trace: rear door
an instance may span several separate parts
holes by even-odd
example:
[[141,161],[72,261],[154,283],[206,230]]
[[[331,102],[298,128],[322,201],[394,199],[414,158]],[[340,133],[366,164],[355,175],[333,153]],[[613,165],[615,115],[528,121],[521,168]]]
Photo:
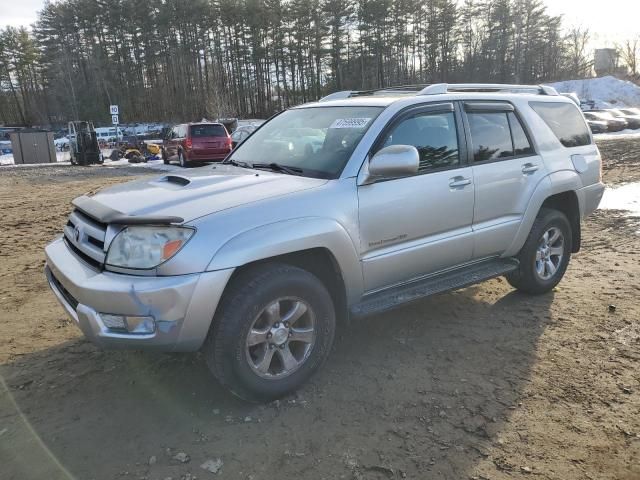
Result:
[[228,153],[229,149],[229,143],[227,129],[221,124],[197,124],[190,126],[190,136],[192,143],[193,154],[200,156],[206,156],[210,155],[214,156]]
[[414,145],[420,153],[420,166],[417,174],[358,186],[360,232],[361,236],[361,257],[366,291],[372,291],[407,281],[467,262],[471,258],[473,242],[471,229],[474,194],[471,167],[467,166],[462,124],[451,103],[441,103],[410,110],[399,116],[382,135],[371,154],[387,145]]
[[505,102],[463,102],[465,124],[469,133],[469,151],[475,187],[475,199],[473,215],[474,249],[473,258],[479,259],[502,254],[511,244],[524,215],[528,203],[537,185],[545,175],[544,164],[541,157],[535,151],[529,135],[512,104]]

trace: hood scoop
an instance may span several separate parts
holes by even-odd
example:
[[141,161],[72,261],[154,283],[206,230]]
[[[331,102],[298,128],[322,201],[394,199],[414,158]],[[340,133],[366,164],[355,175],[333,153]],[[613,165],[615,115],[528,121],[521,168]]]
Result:
[[158,181],[164,182],[175,185],[183,186],[187,186],[191,183],[190,179],[186,177],[177,175],[168,175],[162,178]]

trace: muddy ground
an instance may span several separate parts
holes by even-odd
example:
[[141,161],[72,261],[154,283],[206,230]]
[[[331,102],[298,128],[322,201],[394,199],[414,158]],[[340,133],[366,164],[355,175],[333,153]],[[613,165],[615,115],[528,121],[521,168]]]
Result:
[[[343,328],[327,366],[295,396],[266,406],[247,405],[226,393],[210,378],[201,356],[100,351],[85,341],[47,289],[43,274],[43,246],[63,228],[72,197],[149,172],[141,169],[97,167],[0,168],[0,479],[278,479],[497,479],[528,478],[553,479],[640,479],[640,244],[638,220],[613,211],[599,211],[585,222],[582,251],[574,256],[564,280],[553,293],[536,297],[517,294],[501,279],[438,296],[386,314],[359,321]],[[619,139],[599,143],[605,158],[605,181],[610,185],[640,180],[640,140]],[[200,468],[206,460],[223,461],[217,475]]]

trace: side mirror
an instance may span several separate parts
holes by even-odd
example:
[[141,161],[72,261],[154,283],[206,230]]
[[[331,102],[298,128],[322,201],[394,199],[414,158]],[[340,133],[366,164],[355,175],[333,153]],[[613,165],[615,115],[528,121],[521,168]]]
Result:
[[411,175],[417,173],[419,166],[419,154],[416,147],[408,145],[392,145],[379,150],[370,160],[368,166],[368,171],[362,184],[366,184],[373,183],[378,180]]

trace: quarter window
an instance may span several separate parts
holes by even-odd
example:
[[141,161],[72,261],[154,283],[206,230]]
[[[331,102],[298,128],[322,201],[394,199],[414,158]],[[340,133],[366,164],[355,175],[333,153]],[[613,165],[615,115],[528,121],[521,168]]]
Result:
[[549,127],[564,147],[574,147],[587,145],[591,143],[591,137],[587,126],[579,111],[577,106],[572,103],[548,102],[530,102],[530,106],[542,119]]
[[421,113],[404,119],[397,124],[387,136],[383,145],[384,147],[394,145],[411,145],[417,147],[420,157],[419,173],[431,170],[453,167],[459,165],[459,151],[454,113],[450,112],[444,113]]

